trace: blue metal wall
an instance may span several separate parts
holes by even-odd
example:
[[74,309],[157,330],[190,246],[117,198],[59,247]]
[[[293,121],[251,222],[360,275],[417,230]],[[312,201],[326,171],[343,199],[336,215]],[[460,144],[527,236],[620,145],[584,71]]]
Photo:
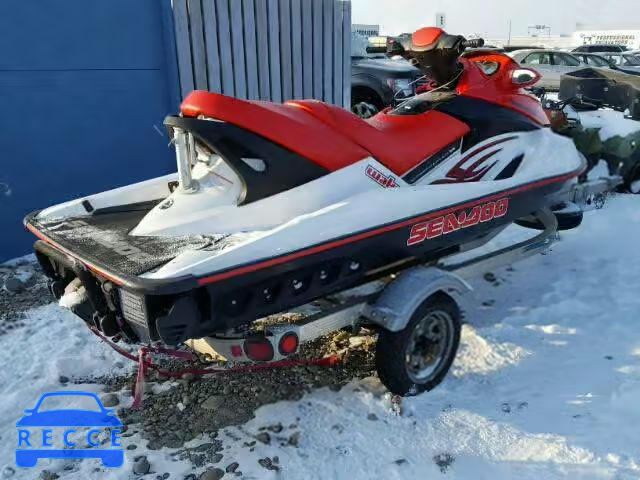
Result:
[[29,212],[80,196],[153,177],[175,170],[173,155],[168,147],[162,121],[166,114],[176,109],[179,96],[170,0],[3,0],[0,4],[0,224],[0,261],[29,253],[33,238],[22,228],[22,217]]

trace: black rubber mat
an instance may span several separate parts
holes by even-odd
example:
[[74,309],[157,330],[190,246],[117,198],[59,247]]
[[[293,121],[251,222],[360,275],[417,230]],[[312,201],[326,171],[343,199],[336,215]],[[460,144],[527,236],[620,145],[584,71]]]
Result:
[[127,235],[140,221],[149,210],[139,210],[114,212],[110,211],[101,212],[97,211],[91,216],[64,219],[45,222],[32,218],[30,222],[36,229],[71,252],[88,261],[107,268],[110,272],[128,275],[139,275],[162,266],[185,251],[203,249],[216,251],[225,247],[228,243],[225,236],[184,236],[180,237],[134,236]]

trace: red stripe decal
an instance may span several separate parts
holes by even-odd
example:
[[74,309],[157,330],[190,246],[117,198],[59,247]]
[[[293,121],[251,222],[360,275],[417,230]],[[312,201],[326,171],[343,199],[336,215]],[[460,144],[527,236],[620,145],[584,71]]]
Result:
[[291,254],[245,266],[210,276],[198,279],[198,284],[202,286],[224,280],[247,273],[277,265],[293,260],[325,251],[337,247],[369,238],[390,231],[399,229],[423,221],[493,200],[498,199],[510,194],[518,193],[550,184],[565,181],[575,177],[582,172],[582,169],[559,177],[550,178],[488,196],[480,198],[464,204],[409,219],[401,222],[358,234],[350,237],[309,248]]
[[[197,281],[200,286],[206,285],[255,271],[328,250],[340,246],[369,238],[390,231],[413,225],[414,223],[424,221],[485,202],[501,198],[510,194],[518,193],[554,183],[568,180],[577,176],[584,171],[582,167],[578,170],[562,176],[549,178],[484,197],[459,205],[420,216],[365,232],[346,238],[323,244],[280,257],[267,260],[198,279]],[[92,271],[118,285],[124,285],[125,281],[84,260],[80,260],[77,256],[48,237],[31,225],[27,223],[26,228],[40,239],[66,254],[76,259]]]
[[478,148],[466,155],[463,159],[459,164],[462,164],[470,158],[483,151],[496,145],[510,141],[518,138],[518,136],[510,136],[492,142]]

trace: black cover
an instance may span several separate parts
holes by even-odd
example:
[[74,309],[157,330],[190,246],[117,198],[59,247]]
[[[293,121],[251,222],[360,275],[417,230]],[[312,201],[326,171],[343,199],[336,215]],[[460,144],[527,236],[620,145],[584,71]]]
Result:
[[613,70],[605,69],[586,68],[561,76],[560,95],[560,100],[567,100],[577,96],[582,95],[585,101],[593,101],[600,102],[604,105],[620,111],[629,110],[631,117],[636,120],[640,120],[640,76],[632,75]]

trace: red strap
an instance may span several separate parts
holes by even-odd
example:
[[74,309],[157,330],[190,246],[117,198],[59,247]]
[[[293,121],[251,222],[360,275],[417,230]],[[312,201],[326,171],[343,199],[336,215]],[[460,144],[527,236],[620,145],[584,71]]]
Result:
[[155,365],[149,357],[151,353],[166,355],[188,361],[196,358],[194,354],[179,350],[153,346],[140,347],[137,357],[114,343],[94,327],[89,327],[91,331],[117,352],[128,359],[138,363],[137,375],[132,389],[133,397],[132,409],[139,409],[142,405],[146,374],[149,369],[156,371],[158,375],[167,378],[181,378],[185,373],[199,376],[219,374],[239,374],[279,368],[291,368],[299,366],[312,366],[335,367],[341,363],[341,358],[335,355],[318,359],[304,359],[288,360],[259,364],[243,365],[230,368],[208,368],[200,369],[190,368],[174,371],[164,370]]
[[132,409],[137,409],[141,407],[143,398],[147,365],[146,352],[145,348],[140,348],[138,354],[138,365],[137,374],[135,382],[133,386],[133,395],[134,399],[132,405]]

